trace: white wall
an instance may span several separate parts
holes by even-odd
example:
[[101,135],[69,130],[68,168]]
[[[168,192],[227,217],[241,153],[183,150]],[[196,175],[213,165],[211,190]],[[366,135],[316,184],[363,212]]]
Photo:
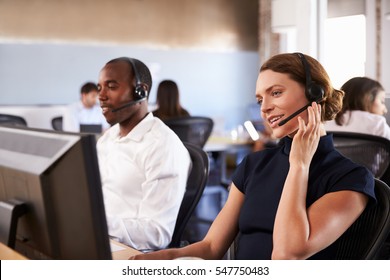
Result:
[[[272,24],[275,32],[280,32],[288,38],[282,43],[293,45],[292,49],[287,46],[281,46],[281,51],[299,51],[306,52],[317,58],[324,64],[322,45],[316,46],[315,41],[323,39],[321,34],[314,35],[311,28],[319,23],[319,30],[321,30],[321,22],[308,15],[317,8],[319,13],[318,17],[325,19],[326,11],[320,11],[329,5],[328,14],[327,16],[332,17],[352,15],[365,13],[367,25],[366,28],[366,56],[365,75],[374,79],[378,79],[382,84],[390,98],[390,51],[390,19],[385,18],[388,13],[390,17],[390,0],[381,0],[382,9],[381,20],[381,30],[380,53],[378,53],[377,44],[376,27],[376,1],[372,0],[272,0],[273,7],[272,14]],[[333,44],[348,44],[348,37],[343,40],[337,41]],[[379,58],[381,63],[380,73],[377,73],[376,62]],[[318,48],[319,54],[314,50]],[[341,63],[339,67],[344,67]],[[295,43],[290,43],[295,40]]]
[[60,105],[69,103],[78,99],[80,86],[87,80],[96,81],[100,70],[108,60],[121,56],[128,56],[135,57],[143,61],[150,67],[154,80],[150,98],[150,102],[155,102],[157,84],[163,79],[173,79],[178,83],[181,94],[181,101],[184,107],[188,109],[192,115],[202,115],[220,119],[225,117],[225,128],[229,129],[248,118],[247,106],[255,101],[255,85],[259,68],[259,61],[257,52],[246,52],[242,51],[228,52],[216,52],[181,50],[161,50],[121,46],[57,44],[2,43],[0,47],[0,106],[0,113],[5,110],[9,111],[11,105]]
[[0,106],[0,113],[5,114],[14,115],[23,117],[26,121],[28,127],[36,128],[49,129],[53,129],[52,127],[51,120],[55,117],[61,116],[63,113],[66,105],[26,105],[28,106],[22,105],[18,106]]
[[[381,19],[382,17],[382,34],[381,39],[382,37],[381,52],[382,61],[381,68],[381,82],[385,89],[390,99],[390,51],[389,53],[390,47],[390,0],[382,0],[382,9],[383,13]],[[388,110],[390,111],[390,107]],[[390,112],[388,114],[390,115]]]

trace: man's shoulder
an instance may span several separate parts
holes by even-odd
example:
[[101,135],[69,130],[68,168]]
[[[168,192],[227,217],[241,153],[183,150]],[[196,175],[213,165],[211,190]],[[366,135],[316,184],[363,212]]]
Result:
[[180,139],[175,132],[171,129],[162,121],[159,118],[155,117],[153,119],[153,123],[152,127],[150,131],[150,135],[153,139],[154,144],[159,146],[163,146],[167,149],[179,149],[182,147],[184,150],[185,148],[183,143]]
[[153,115],[153,124],[152,131],[156,133],[165,135],[168,137],[175,136],[177,137],[176,133],[165,124],[162,120],[157,117],[154,117]]

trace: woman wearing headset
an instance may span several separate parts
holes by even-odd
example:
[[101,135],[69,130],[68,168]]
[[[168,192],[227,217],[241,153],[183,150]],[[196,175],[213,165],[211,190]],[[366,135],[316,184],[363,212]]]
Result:
[[333,146],[332,135],[327,135],[322,122],[332,119],[341,108],[343,92],[333,88],[326,72],[318,61],[308,56],[293,53],[276,55],[264,63],[261,67],[256,86],[256,99],[261,105],[260,111],[263,119],[267,121],[271,128],[274,136],[281,139],[279,146],[250,154],[243,160],[234,173],[228,199],[203,240],[180,249],[169,249],[147,254],[135,256],[134,259],[172,259],[187,256],[193,256],[205,259],[221,259],[234,239],[238,237],[236,259],[335,259],[338,239],[360,215],[370,201],[375,202],[374,187],[374,179],[368,170],[352,162],[338,153]]

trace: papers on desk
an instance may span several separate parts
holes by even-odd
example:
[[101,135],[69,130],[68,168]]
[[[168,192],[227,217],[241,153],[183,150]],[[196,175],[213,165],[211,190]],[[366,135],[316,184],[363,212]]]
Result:
[[110,246],[113,260],[125,260],[129,259],[129,257],[139,254],[143,253],[142,252],[120,243],[117,241],[111,239],[110,242]]
[[223,151],[240,148],[246,147],[250,147],[249,148],[253,145],[253,141],[250,139],[241,139],[233,140],[229,137],[217,136],[212,135],[208,140],[203,148],[206,152]]
[[118,244],[111,242],[110,243],[111,251],[112,253],[115,252],[123,250],[126,250],[126,247],[118,245]]

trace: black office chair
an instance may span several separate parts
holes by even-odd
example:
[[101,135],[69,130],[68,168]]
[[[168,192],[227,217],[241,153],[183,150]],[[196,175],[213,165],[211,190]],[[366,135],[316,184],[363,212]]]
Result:
[[335,148],[341,153],[353,161],[366,167],[372,172],[375,177],[380,179],[389,185],[390,185],[390,140],[379,136],[358,133],[346,132],[335,132],[329,131],[333,134],[334,144]]
[[172,239],[169,247],[181,247],[182,236],[188,222],[202,195],[208,178],[209,168],[209,163],[208,158],[206,152],[199,147],[195,145],[190,143],[184,142],[185,147],[188,149],[192,162],[192,168],[187,181],[186,189],[183,200],[180,207],[174,231]]
[[183,117],[170,119],[163,122],[174,131],[179,137],[183,142],[188,142],[196,145],[203,148],[209,137],[212,131],[214,124],[213,120],[211,118],[198,116],[192,116],[188,117]]
[[375,179],[375,192],[377,200],[377,205],[367,207],[362,214],[342,236],[340,237],[337,255],[337,259],[345,259],[349,260],[360,259],[377,259],[379,253],[386,241],[387,236],[390,232],[390,189],[388,185],[379,179]]
[[[355,260],[366,260],[377,259],[382,248],[390,231],[390,189],[388,185],[379,179],[375,179],[375,192],[377,200],[377,204],[368,206],[359,217],[343,235],[335,242],[339,242],[336,255],[336,259]],[[237,243],[235,240],[226,254],[226,259],[235,259],[235,255],[237,248]]]
[[62,131],[63,129],[63,117],[61,116],[57,116],[59,117],[54,117],[51,122],[52,126],[53,129],[57,131]]
[[4,125],[17,126],[27,126],[27,124],[26,120],[22,117],[14,115],[4,114],[0,114],[0,124]]

